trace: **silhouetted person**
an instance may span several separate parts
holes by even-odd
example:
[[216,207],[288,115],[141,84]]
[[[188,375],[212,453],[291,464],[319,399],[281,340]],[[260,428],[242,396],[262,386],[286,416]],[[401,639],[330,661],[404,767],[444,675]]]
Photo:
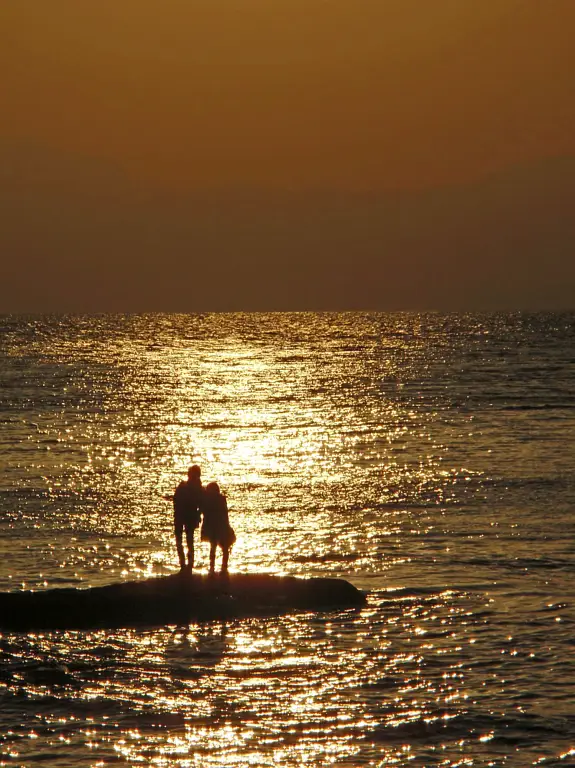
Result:
[[217,482],[211,482],[206,486],[204,494],[203,519],[201,534],[201,540],[210,542],[210,573],[214,573],[216,552],[218,545],[222,550],[222,572],[227,572],[230,549],[236,539],[235,533],[230,525],[226,497],[221,493]]
[[188,565],[191,570],[194,564],[194,533],[200,522],[204,496],[204,491],[201,481],[201,471],[199,466],[195,465],[188,469],[188,480],[180,482],[173,497],[174,511],[174,527],[178,556],[181,569],[185,569],[186,561],[183,544],[183,534],[185,529],[187,549]]

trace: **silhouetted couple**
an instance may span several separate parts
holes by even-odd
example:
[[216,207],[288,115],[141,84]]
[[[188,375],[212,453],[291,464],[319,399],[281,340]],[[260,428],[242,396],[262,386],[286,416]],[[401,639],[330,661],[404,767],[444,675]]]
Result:
[[200,540],[210,542],[210,573],[214,572],[217,546],[222,549],[222,572],[227,572],[230,549],[237,538],[230,525],[226,497],[221,493],[217,483],[211,482],[204,488],[201,482],[201,471],[199,466],[195,465],[189,468],[187,481],[182,481],[178,486],[173,497],[174,509],[174,525],[176,544],[180,566],[182,570],[187,566],[183,543],[183,536],[185,531],[187,550],[188,566],[191,571],[194,565],[194,533],[202,521]]

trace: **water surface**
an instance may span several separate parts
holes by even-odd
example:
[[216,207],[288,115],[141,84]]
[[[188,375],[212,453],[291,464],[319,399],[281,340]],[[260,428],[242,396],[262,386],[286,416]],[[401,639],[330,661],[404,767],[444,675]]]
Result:
[[[574,689],[575,315],[301,314],[1,317],[0,330],[0,590],[94,585],[170,573],[177,569],[170,504],[164,500],[193,462],[202,465],[204,481],[217,480],[226,492],[238,540],[232,554],[231,570],[344,577],[368,593],[368,608],[221,623],[91,632],[4,633],[0,638],[0,766],[94,766],[114,764],[173,766],[492,766],[575,765]],[[205,544],[198,565],[208,566]]]

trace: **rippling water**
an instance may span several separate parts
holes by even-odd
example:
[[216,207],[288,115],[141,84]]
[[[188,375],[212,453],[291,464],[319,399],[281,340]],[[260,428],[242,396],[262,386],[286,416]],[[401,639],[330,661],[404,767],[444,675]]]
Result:
[[[344,577],[368,593],[367,609],[149,629],[0,635],[0,766],[105,766],[111,764],[174,766],[575,766],[575,521],[575,314],[439,315],[315,314],[0,317],[0,590],[94,585],[172,572],[177,567],[169,503],[164,500],[192,462],[202,464],[204,481],[216,479],[227,494],[237,539],[230,570]],[[206,569],[208,553],[203,545],[199,566]]]

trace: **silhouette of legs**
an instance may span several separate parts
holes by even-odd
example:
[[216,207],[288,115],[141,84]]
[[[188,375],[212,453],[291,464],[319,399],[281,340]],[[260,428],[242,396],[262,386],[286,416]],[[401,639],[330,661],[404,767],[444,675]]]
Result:
[[[215,560],[216,556],[217,544],[211,543],[210,548],[210,556],[209,554],[210,566],[209,570],[212,575],[215,571]],[[221,570],[224,574],[228,569],[229,553],[229,548],[222,547],[222,566]]]
[[185,526],[186,532],[187,553],[188,557],[188,565],[190,570],[192,570],[194,565],[194,534],[195,528],[190,525]]
[[194,565],[194,536],[195,528],[192,526],[184,523],[176,522],[175,527],[176,548],[177,550],[180,567],[183,570],[186,566],[186,558],[183,543],[183,533],[185,528],[187,551],[188,568],[192,569]]
[[183,541],[182,542],[183,534],[183,524],[179,522],[175,522],[175,532],[176,546],[180,567],[181,569],[185,568],[186,561],[184,552]]

